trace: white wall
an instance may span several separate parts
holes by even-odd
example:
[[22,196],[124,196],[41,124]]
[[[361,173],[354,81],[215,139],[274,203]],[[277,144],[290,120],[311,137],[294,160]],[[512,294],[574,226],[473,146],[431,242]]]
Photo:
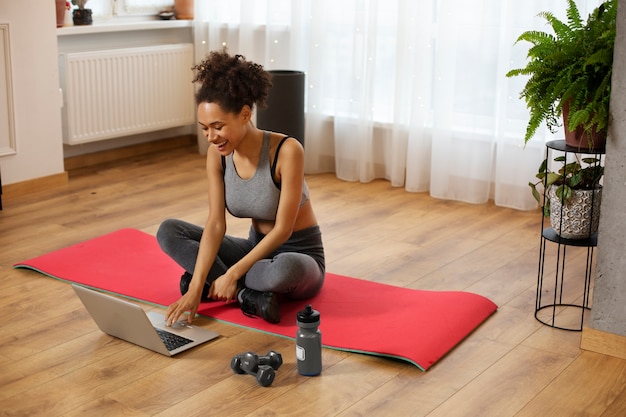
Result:
[[1,0],[0,5],[0,23],[8,23],[9,27],[15,130],[17,154],[0,157],[0,169],[3,185],[64,173],[60,98],[59,87],[55,5],[53,0],[23,0],[15,1]]

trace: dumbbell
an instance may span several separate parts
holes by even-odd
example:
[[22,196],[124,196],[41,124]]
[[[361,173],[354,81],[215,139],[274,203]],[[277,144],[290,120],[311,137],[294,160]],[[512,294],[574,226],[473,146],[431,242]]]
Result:
[[258,383],[262,386],[266,387],[272,384],[275,377],[275,371],[283,364],[282,355],[278,352],[271,350],[264,356],[260,356],[252,352],[248,352],[234,356],[231,361],[231,369],[238,374],[246,374],[255,375]]

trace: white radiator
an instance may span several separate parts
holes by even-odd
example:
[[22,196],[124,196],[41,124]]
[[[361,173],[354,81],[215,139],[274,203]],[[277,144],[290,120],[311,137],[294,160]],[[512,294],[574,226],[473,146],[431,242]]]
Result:
[[72,145],[187,125],[195,123],[194,92],[192,81],[193,44],[166,45],[87,52],[68,53],[64,57],[64,78],[61,82],[65,92],[64,125],[64,143]]

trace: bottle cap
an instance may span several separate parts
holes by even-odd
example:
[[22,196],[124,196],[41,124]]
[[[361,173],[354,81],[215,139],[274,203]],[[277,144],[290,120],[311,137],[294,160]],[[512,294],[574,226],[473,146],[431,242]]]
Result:
[[320,321],[320,313],[316,310],[312,309],[312,307],[309,303],[302,311],[298,312],[297,317],[297,322],[308,323],[314,323]]

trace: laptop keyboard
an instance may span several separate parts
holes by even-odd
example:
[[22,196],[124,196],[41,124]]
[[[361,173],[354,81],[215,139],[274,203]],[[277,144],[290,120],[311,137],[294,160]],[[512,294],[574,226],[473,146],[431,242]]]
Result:
[[184,337],[168,332],[158,328],[155,328],[156,331],[168,350],[169,352],[194,341]]

